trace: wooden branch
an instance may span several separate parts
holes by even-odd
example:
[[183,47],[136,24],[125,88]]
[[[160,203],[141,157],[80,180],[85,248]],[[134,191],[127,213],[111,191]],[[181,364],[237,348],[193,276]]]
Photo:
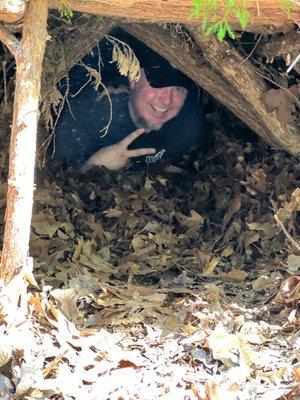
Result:
[[6,218],[1,264],[0,277],[7,282],[24,267],[26,267],[28,261],[27,257],[30,233],[30,226],[32,211],[34,176],[34,170],[38,108],[40,93],[40,83],[42,63],[47,35],[46,29],[48,9],[46,0],[28,0],[28,10],[25,16],[23,27],[20,56],[17,62],[15,94],[10,149]]
[[20,54],[20,43],[18,39],[7,29],[6,29],[2,23],[0,23],[0,41],[2,41],[6,46],[15,58],[16,59],[18,59]]
[[[200,18],[190,20],[190,13],[194,3],[190,0],[93,0],[68,0],[67,4],[73,10],[87,13],[120,18],[129,18],[133,20],[153,22],[178,22],[199,25]],[[250,0],[247,3],[251,15],[249,25],[246,30],[259,32],[266,31],[271,25],[280,31],[283,26],[292,24],[300,20],[300,6],[299,2],[293,2],[292,10],[289,15],[283,8],[279,0],[266,0],[262,1]],[[49,0],[49,7],[62,9],[62,0]],[[241,29],[235,16],[228,14],[228,19],[236,29]],[[221,5],[217,11],[217,16],[223,18],[225,0],[218,1]]]
[[0,0],[0,20],[7,23],[13,23],[18,21],[22,19],[24,16],[26,9],[26,0]]
[[105,18],[100,23],[98,18],[93,17],[76,27],[76,34],[67,38],[67,42],[63,45],[54,40],[48,43],[46,49],[42,79],[42,100],[58,81],[64,77],[73,66],[92,50],[93,47],[98,44],[103,37],[116,26],[116,21],[111,19]]
[[268,143],[272,146],[282,148],[295,155],[300,155],[300,134],[295,127],[280,122],[277,118],[275,113],[268,113],[264,104],[261,100],[261,96],[268,89],[260,75],[256,74],[255,68],[249,61],[244,59],[237,51],[226,42],[221,43],[214,37],[208,37],[201,32],[199,28],[192,27],[188,27],[189,31],[200,46],[203,52],[203,56],[215,71],[220,74],[223,78],[243,99],[243,104],[245,108],[250,107],[255,118],[259,121],[261,128],[257,129],[249,123],[246,118],[243,118],[244,122]]

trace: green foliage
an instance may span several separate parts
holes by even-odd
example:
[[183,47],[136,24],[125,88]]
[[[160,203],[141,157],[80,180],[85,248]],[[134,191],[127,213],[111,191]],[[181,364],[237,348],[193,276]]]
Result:
[[68,0],[61,0],[62,2],[62,8],[60,12],[60,17],[64,19],[68,24],[71,24],[73,16],[73,12],[69,5]]
[[246,9],[239,9],[235,11],[235,15],[238,19],[241,27],[243,29],[245,29],[248,23],[250,14],[249,15],[249,11]]
[[[228,21],[228,15],[235,15],[242,29],[245,29],[249,20],[249,13],[247,5],[247,0],[226,0],[222,19],[217,17],[217,13],[219,6],[218,0],[193,0],[193,8],[190,15],[191,18],[199,17],[203,20],[202,27],[207,35],[214,33],[221,42],[227,34],[233,40],[236,36],[234,30]],[[283,0],[288,1],[290,0]]]
[[[216,34],[217,37],[221,42],[227,34],[230,38],[234,39],[236,35],[234,30],[228,21],[228,15],[234,15],[243,30],[247,27],[250,15],[248,7],[248,0],[226,0],[222,5],[224,9],[223,16],[219,17],[217,12],[220,7],[218,0],[193,0],[193,8],[190,14],[190,18],[202,18],[202,28],[207,35]],[[280,1],[281,6],[287,13],[290,17],[292,6],[292,0],[277,0]]]

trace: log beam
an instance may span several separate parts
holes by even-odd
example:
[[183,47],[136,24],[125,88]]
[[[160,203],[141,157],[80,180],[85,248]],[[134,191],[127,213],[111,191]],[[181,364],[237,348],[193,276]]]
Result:
[[[67,4],[72,10],[87,13],[120,18],[125,18],[138,21],[153,22],[174,22],[199,25],[201,18],[190,19],[190,14],[193,7],[193,0],[92,0],[68,0]],[[300,3],[295,0],[291,0],[292,8],[290,13],[283,9],[282,3],[278,0],[248,0],[247,5],[251,16],[247,30],[257,32],[266,32],[270,26],[279,31],[283,29],[287,30],[287,27],[300,20]],[[62,9],[62,0],[49,0],[49,6],[52,8]],[[218,18],[223,18],[225,0],[219,0],[220,5],[216,13]],[[237,29],[241,29],[235,16],[229,14],[226,18]]]
[[14,23],[21,20],[24,16],[26,9],[26,4],[27,4],[26,0],[0,0],[0,20],[7,23]]
[[[170,34],[164,29],[155,25],[136,24],[122,24],[123,29],[132,34],[167,59],[230,110],[242,121],[267,142],[270,146],[283,148],[293,154],[300,155],[300,141],[299,134],[295,128],[281,123],[277,119],[275,113],[268,114],[259,97],[266,88],[262,80],[252,69],[242,58],[231,48],[222,43],[213,50],[209,48],[209,42],[213,39],[204,36],[208,43],[204,43],[199,40],[203,50],[202,55],[200,49],[181,38]],[[194,33],[197,40],[200,33],[196,29]],[[220,42],[216,41],[212,46],[218,46]]]
[[1,279],[8,282],[24,267],[28,264],[28,251],[33,199],[35,154],[36,146],[36,138],[42,64],[47,34],[46,29],[48,9],[46,0],[29,0],[22,31],[22,39],[16,55],[16,79],[13,118],[11,132],[8,182],[7,205],[5,219],[5,227],[0,275]]

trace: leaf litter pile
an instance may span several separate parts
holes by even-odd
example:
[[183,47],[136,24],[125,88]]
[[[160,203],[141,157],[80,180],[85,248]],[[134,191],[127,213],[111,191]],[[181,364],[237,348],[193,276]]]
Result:
[[[300,162],[283,152],[270,150],[261,144],[241,143],[219,134],[217,138],[218,145],[209,153],[193,163],[196,171],[191,179],[139,172],[127,171],[121,174],[104,171],[89,177],[79,177],[70,173],[41,173],[36,191],[30,251],[34,265],[34,278],[29,268],[1,289],[0,362],[1,367],[0,386],[3,399],[119,399],[199,399],[203,400],[298,399],[300,375],[299,305],[300,299],[299,253]],[[5,210],[5,183],[0,186],[0,203],[2,218]],[[20,282],[28,281],[28,289]]]

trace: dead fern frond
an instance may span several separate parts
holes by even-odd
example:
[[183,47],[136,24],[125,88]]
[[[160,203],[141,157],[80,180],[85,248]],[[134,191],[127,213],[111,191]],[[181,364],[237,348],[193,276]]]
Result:
[[41,110],[41,114],[44,124],[47,129],[53,129],[54,125],[54,120],[52,111],[54,111],[54,114],[57,115],[61,101],[63,98],[63,96],[57,87],[57,85],[56,84],[48,94],[42,103]]
[[118,69],[120,74],[127,77],[131,81],[138,81],[140,78],[140,64],[138,60],[130,46],[124,42],[116,38],[107,35],[107,39],[111,42],[113,46],[112,55],[112,62],[116,62]]
[[96,70],[96,69],[89,66],[85,64],[81,63],[79,64],[84,67],[87,71],[89,75],[89,81],[94,78],[93,85],[96,91],[97,90],[98,90],[100,85],[102,84],[102,79],[101,75],[100,70]]

